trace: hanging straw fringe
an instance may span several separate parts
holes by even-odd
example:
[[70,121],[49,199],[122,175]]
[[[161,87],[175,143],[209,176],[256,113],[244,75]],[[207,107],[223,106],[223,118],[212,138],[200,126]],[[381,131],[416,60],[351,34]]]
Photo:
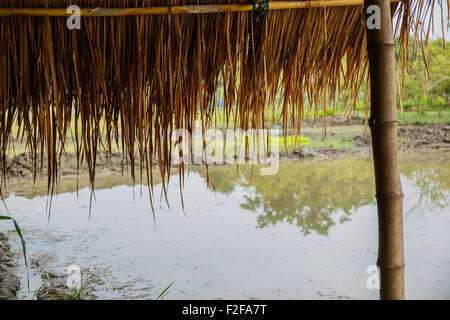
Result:
[[[130,165],[131,175],[152,186],[153,162],[162,176],[164,192],[170,175],[172,151],[171,134],[176,129],[185,129],[192,134],[196,121],[201,122],[202,133],[210,125],[216,108],[216,93],[221,90],[226,121],[234,120],[234,129],[266,129],[267,107],[281,103],[283,128],[287,128],[289,122],[298,135],[305,104],[312,108],[335,101],[342,86],[347,96],[356,101],[360,85],[367,75],[365,27],[361,19],[362,1],[271,1],[267,19],[253,19],[253,12],[226,12],[238,8],[252,11],[252,4],[242,4],[237,0],[215,0],[216,6],[205,0],[171,0],[165,9],[159,9],[163,15],[139,15],[168,4],[163,0],[0,0],[0,12],[7,17],[0,17],[0,165],[3,185],[6,181],[6,154],[14,135],[26,141],[36,174],[43,165],[43,154],[47,159],[49,193],[53,193],[58,179],[60,161],[68,139],[73,139],[79,166],[86,162],[89,171],[91,187],[95,189],[95,170],[100,149],[111,152],[114,143],[123,151],[123,157]],[[423,11],[431,2],[405,0],[391,5],[399,16],[401,44],[402,71],[405,67],[410,29],[417,30],[419,22],[424,21]],[[83,9],[81,15],[91,15],[91,19],[82,19],[82,30],[67,30],[65,17],[38,17],[25,15],[68,15],[59,9],[71,5],[77,5],[83,8],[104,8],[95,10]],[[224,12],[181,16],[176,13]],[[294,2],[298,10],[274,10],[289,8]],[[312,8],[326,3],[331,8]],[[116,17],[97,17],[100,15],[120,15]],[[354,6],[332,7],[350,3]],[[139,161],[139,173],[134,171]],[[179,172],[185,172],[182,163]]]

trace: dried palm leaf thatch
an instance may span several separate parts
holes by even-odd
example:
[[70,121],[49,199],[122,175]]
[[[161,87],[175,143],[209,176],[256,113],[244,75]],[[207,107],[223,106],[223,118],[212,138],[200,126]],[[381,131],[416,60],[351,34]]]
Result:
[[[309,107],[318,108],[335,100],[339,89],[343,86],[347,96],[356,101],[359,88],[367,76],[365,28],[361,6],[347,6],[269,11],[266,18],[255,12],[236,12],[201,14],[82,18],[82,30],[68,30],[65,17],[0,16],[0,136],[2,184],[6,181],[6,153],[14,135],[26,140],[36,173],[43,166],[41,154],[46,154],[49,193],[53,193],[58,180],[58,166],[68,140],[73,138],[79,165],[86,163],[89,169],[91,188],[95,189],[95,171],[99,150],[111,151],[113,144],[117,144],[130,164],[131,174],[135,178],[135,165],[139,161],[139,178],[152,186],[152,162],[157,162],[164,188],[169,178],[172,149],[171,134],[176,128],[193,131],[197,120],[201,122],[202,132],[209,125],[216,107],[216,90],[223,90],[223,107],[228,120],[233,119],[235,129],[265,128],[264,117],[277,100],[277,95],[282,94],[282,118],[285,128],[290,120],[298,135],[306,101]],[[0,0],[0,8],[67,8],[70,4],[84,8],[131,8],[193,4],[232,4],[250,2],[235,0]],[[400,16],[398,30],[402,45],[402,71],[406,68],[408,41],[411,29],[418,31],[436,2],[405,0],[392,5],[392,12]],[[181,163],[181,176],[185,169]]]

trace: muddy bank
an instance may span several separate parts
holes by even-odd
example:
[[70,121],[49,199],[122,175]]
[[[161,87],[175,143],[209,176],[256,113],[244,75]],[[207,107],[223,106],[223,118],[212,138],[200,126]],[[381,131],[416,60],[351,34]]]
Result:
[[[438,148],[446,148],[450,147],[450,124],[429,124],[425,125],[409,125],[407,126],[399,125],[398,132],[399,149],[418,148],[425,148],[429,147]],[[327,129],[328,132],[325,138],[334,138],[336,137],[349,140],[353,142],[355,147],[370,147],[371,143],[370,128],[366,128],[362,125],[349,125],[347,126],[331,127]],[[302,134],[312,140],[324,140],[324,136],[322,128],[314,127],[316,128],[305,128]]]
[[15,299],[20,286],[20,283],[16,275],[17,271],[17,267],[15,258],[10,248],[7,237],[2,233],[0,233],[0,300]]
[[[418,126],[400,126],[398,130],[398,136],[399,148],[402,150],[414,148],[450,148],[450,125],[434,124],[428,124],[430,125]],[[355,145],[359,147],[370,146],[371,142],[370,135],[355,135],[354,139]]]
[[[33,175],[33,165],[29,153],[22,153],[12,158],[7,158],[7,174],[8,178],[28,178]],[[128,164],[124,161],[121,153],[116,153],[108,154],[105,152],[100,152],[98,158],[96,169],[96,171],[101,174],[104,170],[116,172],[127,172]],[[63,176],[77,175],[79,173],[87,172],[88,169],[86,165],[81,165],[78,169],[77,162],[77,156],[73,153],[66,153],[61,156],[61,162],[62,168],[60,168],[60,174]],[[46,175],[47,171],[46,167],[47,163],[47,156],[45,153],[40,160],[40,157],[37,162],[37,170],[39,175]]]
[[[311,140],[310,145],[300,148],[296,148],[287,152],[281,152],[282,159],[291,160],[306,158],[315,159],[331,159],[355,155],[367,156],[371,154],[371,140],[370,129],[365,130],[364,126],[358,125],[349,125],[332,128],[325,137],[322,128],[304,128],[303,135]],[[400,126],[398,130],[398,139],[399,151],[404,152],[410,152],[416,150],[450,150],[450,124],[429,124],[420,126]]]

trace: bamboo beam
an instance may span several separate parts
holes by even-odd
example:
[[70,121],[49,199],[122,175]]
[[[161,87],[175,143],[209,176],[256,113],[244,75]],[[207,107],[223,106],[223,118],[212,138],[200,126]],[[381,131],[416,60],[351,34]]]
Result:
[[[80,16],[87,17],[114,16],[128,16],[151,15],[178,14],[194,14],[209,13],[232,12],[246,12],[253,10],[253,6],[250,2],[249,4],[231,4],[191,5],[164,7],[121,8],[85,8],[81,9]],[[357,6],[363,5],[364,0],[318,0],[316,1],[293,1],[277,2],[269,1],[269,10],[279,10],[309,8],[332,7]],[[73,13],[67,13],[67,9],[63,8],[0,8],[0,16],[25,16],[64,17],[71,16]],[[388,0],[392,2],[399,2],[403,0]]]
[[371,130],[378,214],[378,265],[381,271],[380,278],[381,289],[380,294],[381,299],[396,300],[405,298],[404,287],[404,255],[403,232],[403,197],[397,153],[397,120],[396,97],[395,64],[395,46],[392,27],[391,8],[389,0],[365,0],[365,7],[376,4],[380,9],[380,29],[366,29],[367,39],[367,49],[369,61],[371,97],[371,105],[370,126]]

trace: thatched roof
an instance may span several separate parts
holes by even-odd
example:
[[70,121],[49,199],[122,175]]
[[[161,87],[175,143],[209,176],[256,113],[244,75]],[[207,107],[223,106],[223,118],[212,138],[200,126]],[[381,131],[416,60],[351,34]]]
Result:
[[[299,129],[305,101],[312,107],[321,108],[336,99],[338,90],[342,87],[348,97],[356,99],[361,83],[367,79],[367,60],[365,46],[365,28],[361,5],[269,11],[266,19],[261,13],[239,12],[176,15],[172,14],[122,17],[83,17],[81,30],[67,30],[65,17],[38,17],[12,16],[0,17],[0,147],[3,178],[6,171],[6,152],[13,134],[23,136],[34,160],[40,152],[48,155],[49,187],[57,181],[59,160],[67,139],[74,139],[79,160],[88,163],[93,188],[97,153],[102,147],[110,150],[115,138],[130,162],[133,174],[135,150],[139,151],[141,170],[151,186],[151,165],[142,171],[142,166],[158,159],[161,174],[166,178],[170,169],[170,132],[175,128],[193,129],[197,119],[206,127],[216,107],[216,90],[223,90],[223,107],[227,115],[235,120],[236,126],[244,129],[265,127],[264,116],[274,104],[278,93],[282,95],[283,122],[291,121]],[[92,8],[129,8],[189,4],[213,4],[247,3],[251,1],[225,0],[0,0],[0,8],[66,8],[70,5]],[[416,22],[423,21],[429,6],[422,1],[405,0],[392,3],[392,12],[400,17],[397,32],[406,51],[410,29],[420,27]],[[70,125],[75,124],[77,134],[71,136]],[[408,57],[404,51],[399,57]]]

